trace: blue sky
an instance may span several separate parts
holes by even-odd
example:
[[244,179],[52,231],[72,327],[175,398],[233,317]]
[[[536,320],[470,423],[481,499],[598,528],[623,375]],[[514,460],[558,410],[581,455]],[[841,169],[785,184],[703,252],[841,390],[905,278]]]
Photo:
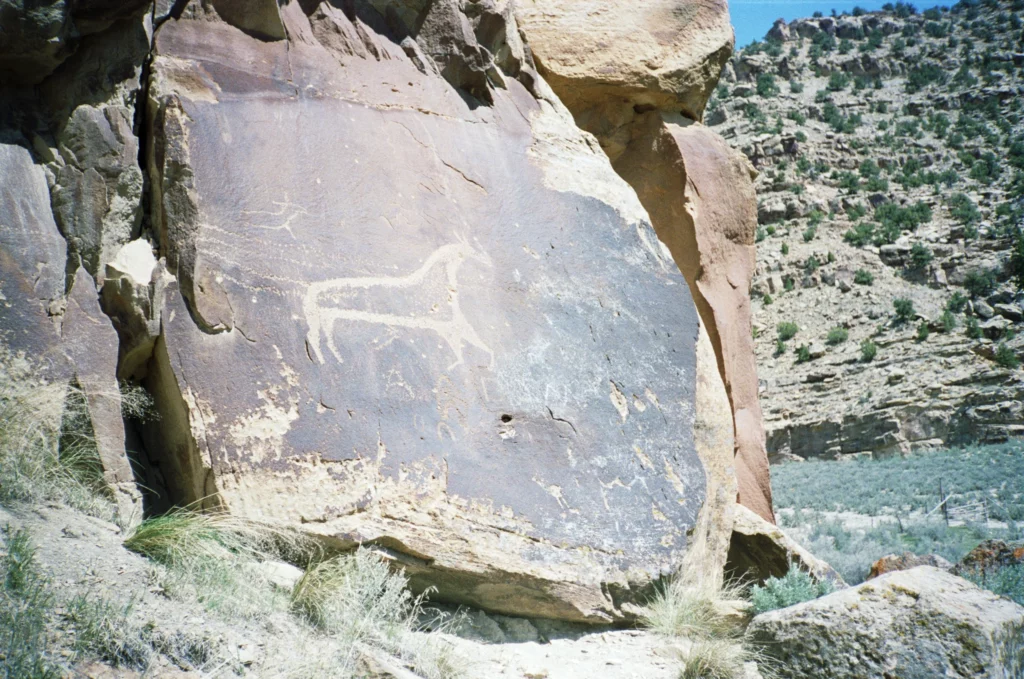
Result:
[[[737,49],[746,45],[755,39],[761,40],[777,18],[784,18],[787,22],[797,18],[809,17],[817,10],[828,16],[833,8],[840,13],[844,11],[850,12],[856,4],[869,11],[881,9],[882,5],[890,0],[857,0],[828,2],[827,0],[729,0],[732,22],[735,28]],[[941,3],[930,2],[919,3],[914,2],[919,11]],[[952,5],[956,0],[951,0],[944,4]]]

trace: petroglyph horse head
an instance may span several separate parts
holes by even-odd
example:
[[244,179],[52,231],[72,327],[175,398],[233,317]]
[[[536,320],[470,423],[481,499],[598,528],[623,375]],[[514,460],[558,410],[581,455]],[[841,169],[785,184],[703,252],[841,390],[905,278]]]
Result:
[[470,259],[492,266],[488,256],[462,239],[434,250],[417,270],[404,276],[377,276],[336,278],[310,284],[303,300],[303,309],[307,326],[307,352],[315,362],[324,363],[323,343],[338,362],[342,361],[334,340],[335,322],[341,320],[357,323],[377,324],[391,328],[408,328],[432,331],[445,340],[456,359],[449,369],[464,361],[464,345],[468,344],[488,353],[493,364],[494,354],[479,336],[459,305],[458,272],[463,263]]

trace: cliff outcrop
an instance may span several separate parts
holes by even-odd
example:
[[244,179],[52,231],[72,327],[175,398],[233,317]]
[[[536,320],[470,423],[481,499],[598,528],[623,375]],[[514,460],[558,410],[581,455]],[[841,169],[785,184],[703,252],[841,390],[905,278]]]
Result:
[[[128,511],[154,513],[185,504],[310,533],[334,550],[369,545],[405,569],[415,589],[435,588],[435,598],[501,613],[592,622],[626,621],[656,581],[688,565],[720,578],[730,544],[735,496],[767,520],[772,514],[748,315],[755,209],[749,165],[697,121],[732,44],[725,5],[660,4],[641,24],[671,20],[672,32],[645,32],[643,67],[627,48],[609,51],[607,65],[559,66],[558,20],[592,41],[623,21],[627,8],[589,24],[569,10],[547,25],[528,4],[517,18],[509,2],[358,2],[195,0],[134,7],[68,3],[60,50],[46,26],[24,23],[17,47],[6,47],[1,162],[6,182],[0,203],[0,286],[9,311],[0,320],[4,344],[14,353],[51,366],[51,379],[76,381],[87,395],[108,479]],[[142,423],[120,419],[117,379],[144,387],[159,416]],[[613,108],[626,118],[606,130]]]

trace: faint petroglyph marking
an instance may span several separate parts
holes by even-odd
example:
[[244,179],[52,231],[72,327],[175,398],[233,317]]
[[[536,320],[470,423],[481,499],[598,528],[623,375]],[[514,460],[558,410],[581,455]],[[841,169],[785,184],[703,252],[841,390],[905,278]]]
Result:
[[[474,259],[490,266],[491,262],[487,256],[463,241],[440,247],[431,254],[419,269],[407,276],[388,276],[337,278],[309,284],[303,303],[303,309],[308,328],[307,345],[317,362],[324,363],[322,344],[325,340],[330,352],[338,361],[342,361],[333,338],[334,325],[337,320],[357,321],[388,326],[430,330],[438,334],[448,345],[456,359],[449,369],[463,363],[464,343],[489,353],[493,367],[494,355],[466,318],[460,306],[457,279],[459,269],[467,259]],[[443,288],[436,299],[416,299],[416,306],[422,310],[421,316],[411,312],[403,314],[381,312],[354,307],[354,292],[381,289],[431,289],[423,283],[436,271],[443,274]],[[446,318],[434,317],[446,302],[451,315]],[[367,300],[360,300],[365,307]]]
[[260,219],[267,219],[267,221],[277,221],[282,223],[276,224],[270,224],[248,223],[251,228],[273,231],[286,230],[293,240],[297,240],[291,228],[293,222],[297,217],[309,216],[307,210],[300,205],[291,202],[286,191],[283,201],[271,201],[272,205],[276,205],[276,210],[243,210],[240,214],[244,217],[249,217],[261,215]]

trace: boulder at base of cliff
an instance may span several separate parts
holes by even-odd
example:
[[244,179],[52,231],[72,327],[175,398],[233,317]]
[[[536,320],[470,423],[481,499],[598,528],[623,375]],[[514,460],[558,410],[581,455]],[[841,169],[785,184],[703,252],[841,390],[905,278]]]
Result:
[[762,583],[769,577],[783,577],[793,566],[805,571],[818,581],[826,580],[840,587],[845,586],[843,579],[830,565],[814,556],[784,533],[779,527],[766,521],[751,510],[737,504],[726,568],[726,572],[730,577]]
[[775,661],[779,679],[818,677],[834,679],[937,678],[986,678],[1019,677],[1024,660],[1024,607],[936,568],[926,566],[890,573],[855,587],[811,601],[756,616],[748,631]]
[[[146,381],[162,417],[146,436],[175,502],[221,504],[236,515],[313,532],[338,549],[371,544],[403,565],[415,589],[437,588],[432,598],[508,614],[598,622],[623,619],[658,579],[675,571],[716,521],[699,521],[709,485],[695,440],[698,316],[685,280],[660,242],[636,196],[533,71],[507,3],[468,4],[432,2],[425,14],[379,13],[370,2],[354,3],[351,13],[328,2],[263,3],[272,19],[259,31],[288,38],[259,40],[242,17],[205,14],[196,3],[157,30],[150,91],[154,227],[171,276]],[[728,525],[712,541],[724,552]]]

